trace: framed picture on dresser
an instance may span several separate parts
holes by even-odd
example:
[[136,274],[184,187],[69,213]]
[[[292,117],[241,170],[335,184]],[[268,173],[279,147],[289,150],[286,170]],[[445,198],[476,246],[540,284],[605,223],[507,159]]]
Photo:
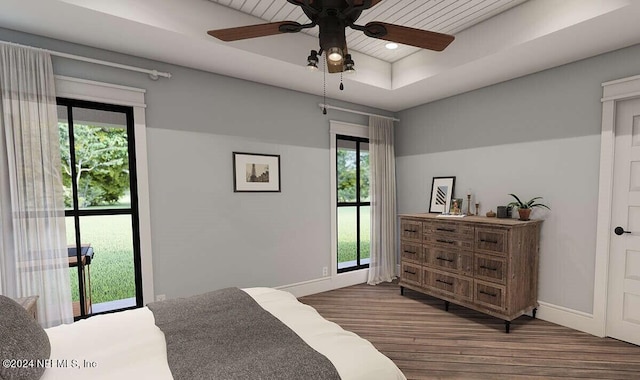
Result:
[[450,209],[452,196],[453,194],[456,176],[449,176],[447,177],[433,177],[429,210],[430,213],[448,213]]

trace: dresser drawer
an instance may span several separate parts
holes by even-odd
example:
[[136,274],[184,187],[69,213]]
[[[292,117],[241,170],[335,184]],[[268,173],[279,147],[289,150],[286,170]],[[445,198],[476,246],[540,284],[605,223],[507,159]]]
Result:
[[508,251],[508,230],[497,228],[476,228],[475,233],[475,247],[476,251],[483,251],[496,254],[506,254]]
[[474,280],[474,298],[476,303],[492,309],[502,311],[506,310],[506,288],[507,287],[478,280]]
[[433,268],[439,269],[447,271],[452,271],[460,274],[469,275],[473,275],[473,253],[453,248],[433,247],[425,247],[424,251],[425,259],[425,263]]
[[472,236],[473,232],[473,226],[468,225],[454,222],[437,221],[431,223],[427,226],[428,230],[427,232],[440,235],[453,235]]
[[423,260],[423,251],[422,244],[408,241],[401,241],[401,259],[404,261],[412,261],[416,263],[421,263]]
[[471,251],[473,248],[473,239],[468,237],[453,235],[449,235],[431,234],[429,235],[425,235],[426,239],[425,243],[427,243],[431,246],[437,246],[443,248],[452,248],[462,250],[467,250]]
[[472,301],[473,284],[473,280],[470,278],[460,276],[449,273],[431,269],[423,268],[423,285],[431,290],[446,294],[458,299]]
[[401,239],[406,240],[410,240],[418,242],[422,241],[423,230],[422,227],[422,222],[420,221],[401,219]]
[[485,255],[476,253],[474,263],[474,274],[476,278],[489,281],[496,282],[502,284],[506,284],[508,270],[507,259],[502,257]]
[[421,266],[413,263],[402,261],[401,266],[401,279],[406,282],[416,285],[420,286],[422,283],[421,274],[422,276],[421,270]]
[[434,222],[424,226],[424,236],[425,242],[443,247],[454,247],[460,249],[473,250],[473,227],[468,225],[452,222],[440,221]]

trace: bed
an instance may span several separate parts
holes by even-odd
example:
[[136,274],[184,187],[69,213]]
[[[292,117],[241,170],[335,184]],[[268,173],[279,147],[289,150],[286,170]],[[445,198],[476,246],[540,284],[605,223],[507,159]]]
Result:
[[[312,307],[302,304],[290,293],[269,288],[233,289],[252,300],[258,309],[289,331],[308,346],[320,362],[328,359],[338,377],[327,376],[315,367],[306,368],[308,363],[314,363],[306,357],[296,359],[292,353],[284,351],[284,346],[296,347],[286,340],[282,345],[274,343],[283,335],[281,330],[276,338],[266,337],[262,343],[249,340],[244,347],[251,347],[258,354],[237,353],[238,345],[228,345],[229,337],[246,331],[246,336],[257,337],[266,332],[250,330],[278,330],[278,326],[265,327],[253,326],[260,318],[242,309],[237,309],[235,315],[211,318],[212,310],[225,310],[235,308],[228,306],[242,304],[234,300],[226,306],[201,306],[209,303],[209,299],[191,297],[184,299],[153,303],[143,308],[110,314],[100,315],[68,325],[63,325],[45,330],[51,345],[50,358],[41,380],[63,379],[67,380],[82,379],[180,379],[184,378],[239,379],[266,379],[305,378],[355,380],[402,380],[406,378],[393,362],[381,353],[368,341],[321,317]],[[214,353],[216,347],[221,354],[228,354],[234,362],[224,364],[231,366],[233,374],[215,371],[221,370]],[[193,310],[199,308],[209,316],[203,323],[215,323],[209,327],[197,326],[198,318]],[[199,340],[194,352],[184,353],[176,352],[176,346],[181,350],[192,340]],[[231,331],[236,320],[248,320],[250,325]],[[254,367],[257,362],[270,362],[271,368]],[[293,373],[279,374],[279,369],[288,365]],[[227,333],[226,337],[205,336],[216,332]],[[261,344],[268,344],[270,352],[262,351]],[[285,364],[289,359],[299,361],[292,364]],[[203,348],[204,342],[210,342],[208,348]],[[161,315],[163,308],[170,310]],[[231,317],[232,323],[224,320]],[[299,347],[294,351],[305,351]],[[175,365],[184,367],[176,370]],[[192,325],[197,325],[189,332]]]

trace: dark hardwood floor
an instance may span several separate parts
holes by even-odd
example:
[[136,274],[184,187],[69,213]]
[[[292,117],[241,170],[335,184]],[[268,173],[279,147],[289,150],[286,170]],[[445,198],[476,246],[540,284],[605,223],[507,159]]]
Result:
[[527,316],[512,321],[510,334],[504,333],[504,321],[452,304],[445,312],[443,301],[406,289],[403,297],[397,284],[384,284],[373,286],[363,284],[300,298],[301,302],[313,306],[324,317],[372,342],[377,349],[394,361],[408,379],[640,379],[640,347],[613,339],[597,337]]

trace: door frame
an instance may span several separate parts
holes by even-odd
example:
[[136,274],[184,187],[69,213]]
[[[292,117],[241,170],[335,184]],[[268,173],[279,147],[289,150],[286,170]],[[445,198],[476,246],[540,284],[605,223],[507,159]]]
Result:
[[608,296],[607,298],[609,274],[610,250],[613,191],[614,180],[613,176],[615,148],[615,123],[617,102],[636,98],[640,98],[640,75],[602,83],[603,90],[602,105],[602,120],[600,162],[599,196],[597,218],[597,226],[594,289],[593,318],[594,323],[592,333],[601,337],[607,336],[606,325]]

